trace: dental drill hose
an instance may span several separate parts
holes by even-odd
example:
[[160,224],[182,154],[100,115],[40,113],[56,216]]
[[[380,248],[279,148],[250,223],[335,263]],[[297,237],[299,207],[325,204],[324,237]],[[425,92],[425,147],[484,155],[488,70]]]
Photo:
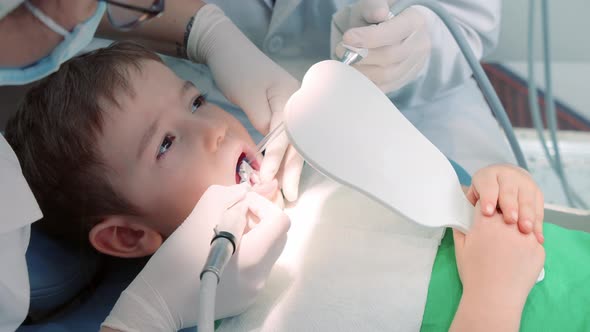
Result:
[[215,308],[215,301],[217,286],[220,280],[225,267],[238,247],[246,225],[246,220],[245,215],[240,215],[239,209],[234,213],[227,211],[221,221],[214,229],[215,234],[211,242],[211,248],[201,273],[200,276],[201,281],[199,295],[198,328],[199,332],[214,332]]
[[473,53],[462,32],[451,16],[437,1],[431,0],[398,0],[390,9],[392,16],[397,15],[410,6],[419,5],[426,7],[435,13],[442,21],[451,33],[471,68],[473,72],[474,76],[480,87],[493,112],[503,129],[519,165],[521,167],[528,170],[527,164],[519,144],[516,138],[510,121],[499,99],[478,60]]
[[214,327],[215,301],[217,286],[220,280],[224,268],[229,261],[234,252],[235,245],[232,241],[225,237],[215,237],[211,245],[211,249],[204,267],[200,276],[201,280],[199,296],[198,329],[199,332],[214,332]]
[[529,107],[535,129],[546,157],[561,183],[566,198],[570,206],[579,208],[588,209],[588,206],[573,189],[570,185],[565,174],[559,151],[559,146],[556,133],[557,129],[557,118],[552,91],[550,46],[549,35],[549,30],[548,5],[546,0],[542,0],[542,23],[543,57],[545,76],[545,82],[546,116],[553,146],[554,154],[551,154],[544,135],[544,127],[539,108],[537,89],[535,81],[534,60],[533,56],[534,46],[534,36],[535,0],[529,0],[529,7],[528,46],[528,73]]

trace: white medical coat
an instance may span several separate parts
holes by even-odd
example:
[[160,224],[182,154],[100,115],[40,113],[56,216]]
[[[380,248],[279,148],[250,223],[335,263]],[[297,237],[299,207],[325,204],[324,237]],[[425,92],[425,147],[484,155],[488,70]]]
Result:
[[0,331],[14,331],[20,325],[27,315],[29,305],[30,291],[28,274],[25,256],[30,236],[30,224],[41,218],[42,214],[27,183],[22,174],[18,159],[2,135],[0,135]]
[[[513,158],[504,138],[483,97],[471,77],[472,72],[451,35],[440,19],[429,22],[432,44],[432,53],[424,74],[403,88],[388,95],[409,120],[447,156],[454,159],[471,173],[488,164],[499,162],[513,162]],[[272,0],[208,0],[222,8],[228,17],[265,53],[300,80],[311,64],[330,58],[330,31],[332,15],[341,7],[356,2],[356,0],[276,0],[273,9]],[[492,50],[498,40],[501,0],[441,0],[440,2],[457,20],[476,55],[480,58]],[[212,95],[212,101],[219,102],[225,107],[230,104],[222,97],[218,100]]]

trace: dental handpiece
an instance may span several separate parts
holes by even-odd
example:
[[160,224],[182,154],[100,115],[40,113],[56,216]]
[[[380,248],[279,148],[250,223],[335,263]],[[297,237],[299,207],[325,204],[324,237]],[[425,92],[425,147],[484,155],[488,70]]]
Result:
[[[360,48],[351,46],[343,43],[342,45],[345,49],[343,56],[340,61],[347,65],[352,65],[356,63],[364,58],[368,55],[368,48]],[[395,16],[390,10],[386,19],[382,23],[391,19]]]
[[271,142],[275,140],[280,134],[284,132],[285,128],[284,129],[284,124],[282,121],[280,124],[273,129],[257,144],[256,149],[256,155],[258,155],[262,153],[268,146]]
[[[351,65],[365,58],[368,54],[368,48],[359,48],[344,44],[342,45],[346,49],[343,57],[339,60],[343,63],[347,65]],[[275,139],[285,130],[283,121],[272,130],[257,144],[256,151],[256,156],[262,153],[274,139]],[[386,21],[394,17],[393,13],[389,11]]]

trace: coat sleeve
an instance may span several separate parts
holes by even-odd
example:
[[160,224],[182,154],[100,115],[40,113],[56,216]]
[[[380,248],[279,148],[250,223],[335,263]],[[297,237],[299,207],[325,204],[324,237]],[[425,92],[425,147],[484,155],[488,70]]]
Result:
[[28,274],[25,256],[26,250],[29,242],[30,232],[30,224],[13,230],[0,234],[0,276],[0,331],[14,331],[18,328],[25,318],[27,314],[29,306],[30,290]]
[[22,173],[18,159],[4,138],[0,134],[0,331],[15,331],[25,318],[29,309],[30,290],[27,266],[25,257],[30,237],[30,224],[42,217],[40,209]]
[[[403,107],[420,105],[443,96],[463,85],[473,75],[470,68],[453,37],[440,18],[426,7],[418,7],[426,16],[432,44],[432,51],[426,67],[418,78],[403,88],[389,95],[396,101],[396,105]],[[441,0],[439,4],[447,10],[457,23],[476,57],[480,60],[494,49],[498,41],[500,25],[501,0]]]

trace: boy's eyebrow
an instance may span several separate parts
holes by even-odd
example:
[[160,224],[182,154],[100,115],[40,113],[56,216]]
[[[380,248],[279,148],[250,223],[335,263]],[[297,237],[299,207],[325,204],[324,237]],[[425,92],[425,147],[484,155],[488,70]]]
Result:
[[185,80],[182,87],[180,95],[182,96],[192,88],[196,88],[194,84],[191,81]]
[[[137,159],[140,159],[141,155],[143,155],[148,143],[150,142],[157,128],[158,120],[160,118],[156,118],[151,124],[145,132],[141,139],[137,155]],[[181,99],[191,88],[196,88],[192,82],[185,80],[180,91],[180,95]]]
[[143,154],[148,144],[151,140],[151,137],[153,137],[155,133],[157,126],[158,118],[156,118],[151,124],[145,132],[140,142],[137,157],[138,161]]

